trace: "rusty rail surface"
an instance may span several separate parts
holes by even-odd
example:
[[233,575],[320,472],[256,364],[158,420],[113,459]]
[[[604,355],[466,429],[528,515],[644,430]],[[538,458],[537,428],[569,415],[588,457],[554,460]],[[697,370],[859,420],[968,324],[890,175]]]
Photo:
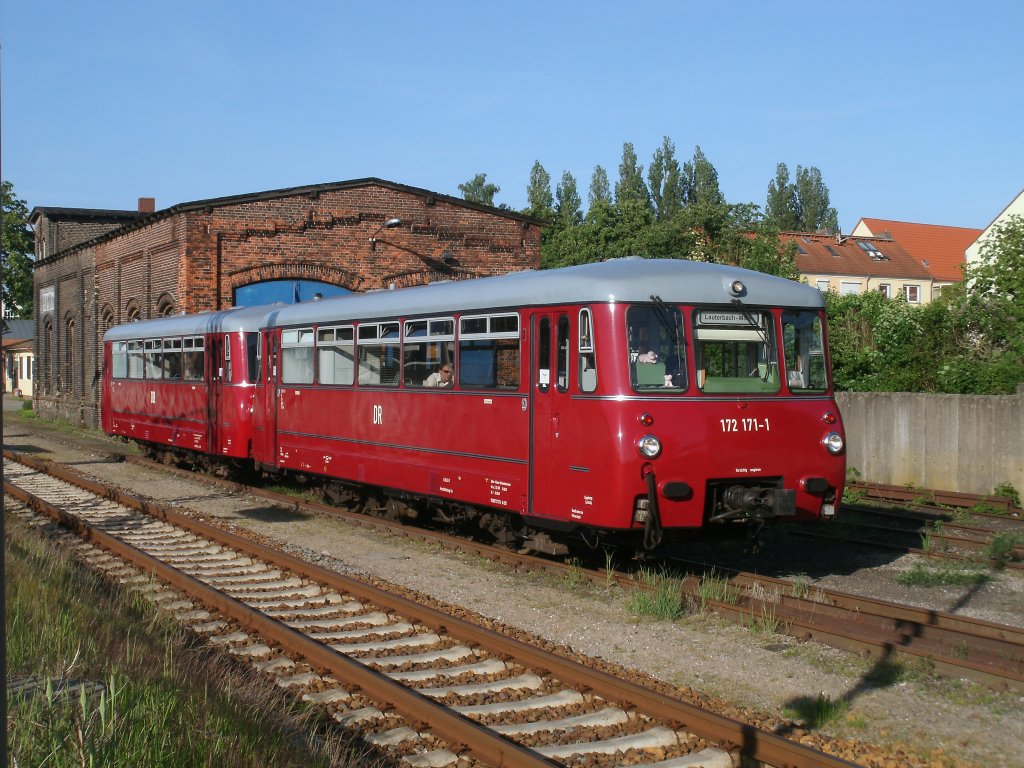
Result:
[[[777,620],[780,633],[877,658],[901,655],[929,659],[938,675],[964,677],[994,689],[1024,690],[1024,629],[817,588],[813,591],[826,602],[781,593],[792,592],[793,582],[747,573],[734,573],[733,580],[738,588],[748,589],[755,583],[780,592],[779,603],[747,598],[738,604],[704,599],[703,603],[728,621],[744,624],[767,618]],[[428,540],[443,546],[487,558],[514,568],[544,571],[559,579],[567,575],[570,568],[587,576],[594,584],[606,584],[610,576],[603,570],[589,570],[450,535],[349,512],[326,504],[298,500],[293,496],[251,487],[235,481],[203,475],[202,480],[299,510],[330,515],[359,526],[409,538]],[[623,573],[611,576],[623,589],[644,590],[653,588]],[[700,580],[689,576],[679,583],[685,597],[699,598]],[[167,466],[143,459],[138,464],[167,471]],[[189,471],[171,468],[173,473],[194,476]],[[1024,568],[1024,564],[1009,562],[1007,568]],[[924,550],[900,548],[905,551],[927,554]]]
[[[796,768],[856,768],[854,764],[744,723],[735,721],[466,621],[254,542],[182,514],[164,505],[144,500],[122,490],[84,478],[70,468],[5,450],[4,456],[100,496],[223,545],[408,617],[415,622],[480,646],[497,655],[513,659],[527,667],[544,670],[560,680],[612,701],[628,701],[642,714],[670,723],[678,723],[697,736],[738,748],[742,755],[774,765]],[[453,711],[437,712],[437,704],[291,629],[105,533],[5,481],[5,491],[97,543],[157,575],[246,626],[334,674],[357,685],[413,722],[428,723],[430,729],[454,745],[464,745],[483,761],[496,766],[557,765],[496,734],[481,735],[485,729]]]
[[866,497],[874,500],[893,501],[908,504],[918,503],[967,509],[980,505],[986,505],[996,509],[1005,510],[1009,514],[1021,514],[1022,508],[1015,506],[1011,498],[989,494],[973,494],[951,491],[913,488],[913,487],[856,481],[847,482],[847,489],[864,492]]

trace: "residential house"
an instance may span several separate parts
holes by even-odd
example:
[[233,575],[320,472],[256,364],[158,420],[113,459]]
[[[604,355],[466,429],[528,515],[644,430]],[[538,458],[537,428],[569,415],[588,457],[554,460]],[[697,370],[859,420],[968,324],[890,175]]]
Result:
[[29,319],[5,319],[2,337],[2,363],[0,367],[3,378],[3,392],[32,398],[34,371],[34,321]]
[[915,223],[862,217],[850,235],[888,239],[897,243],[909,254],[921,263],[933,278],[933,299],[943,288],[963,281],[964,251],[983,231],[979,229]]
[[783,243],[792,242],[796,248],[796,264],[801,275],[811,285],[824,292],[832,289],[840,294],[859,294],[871,291],[878,291],[890,298],[902,295],[910,304],[927,304],[932,300],[934,279],[927,269],[897,243],[890,239],[796,232],[783,232],[779,235]]
[[1003,223],[1012,216],[1024,217],[1024,190],[1022,190],[993,220],[978,236],[973,243],[969,244],[965,250],[965,259],[968,265],[979,262],[981,246],[995,227]]

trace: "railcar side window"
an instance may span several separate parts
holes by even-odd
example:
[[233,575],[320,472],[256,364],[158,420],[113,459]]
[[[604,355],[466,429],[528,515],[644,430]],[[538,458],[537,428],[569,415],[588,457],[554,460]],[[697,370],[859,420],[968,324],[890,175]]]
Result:
[[398,386],[401,363],[400,356],[400,345],[399,322],[363,323],[358,326],[358,349],[359,369],[358,380],[360,385]]
[[282,332],[281,369],[281,382],[288,384],[311,384],[314,380],[314,337],[312,328],[302,328],[298,329],[287,329]]
[[140,340],[127,341],[128,369],[128,378],[133,379],[142,379],[144,374],[143,342]]
[[630,306],[626,316],[628,336],[630,375],[633,388],[638,391],[673,394],[687,387],[685,330],[682,321],[682,316],[678,308],[661,304],[657,306]]
[[579,360],[579,369],[578,373],[580,389],[584,392],[592,392],[596,390],[597,384],[597,376],[595,355],[593,341],[593,327],[590,309],[581,309],[579,315],[579,338],[578,342]]
[[565,315],[561,315],[558,320],[558,325],[556,386],[559,392],[568,392],[569,382],[570,336],[569,318]]
[[537,385],[540,392],[547,392],[549,388],[551,379],[551,342],[550,319],[544,316],[539,323],[536,345],[537,353]]
[[355,355],[354,326],[341,326],[340,327],[318,328],[317,335],[318,365],[318,380],[320,384],[350,385],[354,382]]
[[205,358],[205,348],[204,337],[200,336],[183,338],[183,361],[183,379],[191,381],[200,381],[204,380]]
[[116,341],[112,343],[112,353],[111,357],[112,367],[112,378],[117,379],[123,379],[128,377],[128,365],[127,342],[121,341]]
[[258,384],[262,381],[261,368],[261,333],[247,333],[245,336],[245,342],[247,369],[247,378],[248,382]]
[[406,321],[404,325],[404,336],[402,378],[405,386],[416,387],[444,387],[437,373],[444,366],[453,366],[455,359],[455,326],[453,318],[436,318],[422,320]]
[[182,376],[182,340],[179,338],[165,338],[163,341],[163,378],[169,380],[180,380]]
[[466,316],[460,318],[459,339],[458,381],[461,387],[475,389],[519,389],[520,379],[519,315],[502,313],[494,315]]
[[729,310],[696,309],[694,315],[695,357],[698,387],[705,393],[776,393],[781,388],[773,316],[768,312],[753,310]]
[[230,384],[233,380],[232,360],[231,349],[231,339],[230,335],[226,335],[223,337],[224,361],[224,376],[226,383]]
[[823,333],[822,322],[819,313],[812,311],[787,311],[782,314],[784,357],[787,374],[787,382],[791,391],[795,393],[819,393],[825,391],[828,385],[824,354]]
[[145,372],[144,377],[148,379],[161,379],[162,340],[158,339],[148,339],[144,341]]

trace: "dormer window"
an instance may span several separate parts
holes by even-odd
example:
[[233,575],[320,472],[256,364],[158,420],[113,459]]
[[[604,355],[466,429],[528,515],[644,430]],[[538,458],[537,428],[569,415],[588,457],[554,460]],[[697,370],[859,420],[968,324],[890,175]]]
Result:
[[867,241],[857,240],[857,245],[874,260],[880,261],[888,258],[872,243]]

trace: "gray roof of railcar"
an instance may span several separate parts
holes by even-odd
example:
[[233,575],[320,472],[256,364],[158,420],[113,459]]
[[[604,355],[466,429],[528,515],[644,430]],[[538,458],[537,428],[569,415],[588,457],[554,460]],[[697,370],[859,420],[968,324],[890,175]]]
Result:
[[104,335],[105,341],[178,336],[200,335],[208,333],[228,333],[240,331],[256,331],[265,326],[268,313],[284,305],[279,302],[273,304],[234,308],[213,312],[208,312],[191,315],[180,315],[123,324],[110,329]]
[[495,277],[441,283],[389,291],[379,291],[283,306],[268,313],[267,327],[306,325],[327,321],[365,319],[562,304],[618,302],[649,302],[653,293],[669,303],[730,305],[734,297],[729,289],[734,280],[741,280],[747,289],[740,299],[747,305],[822,308],[825,300],[817,289],[787,279],[730,266],[673,259],[646,259],[631,257],[559,269],[517,272]]

